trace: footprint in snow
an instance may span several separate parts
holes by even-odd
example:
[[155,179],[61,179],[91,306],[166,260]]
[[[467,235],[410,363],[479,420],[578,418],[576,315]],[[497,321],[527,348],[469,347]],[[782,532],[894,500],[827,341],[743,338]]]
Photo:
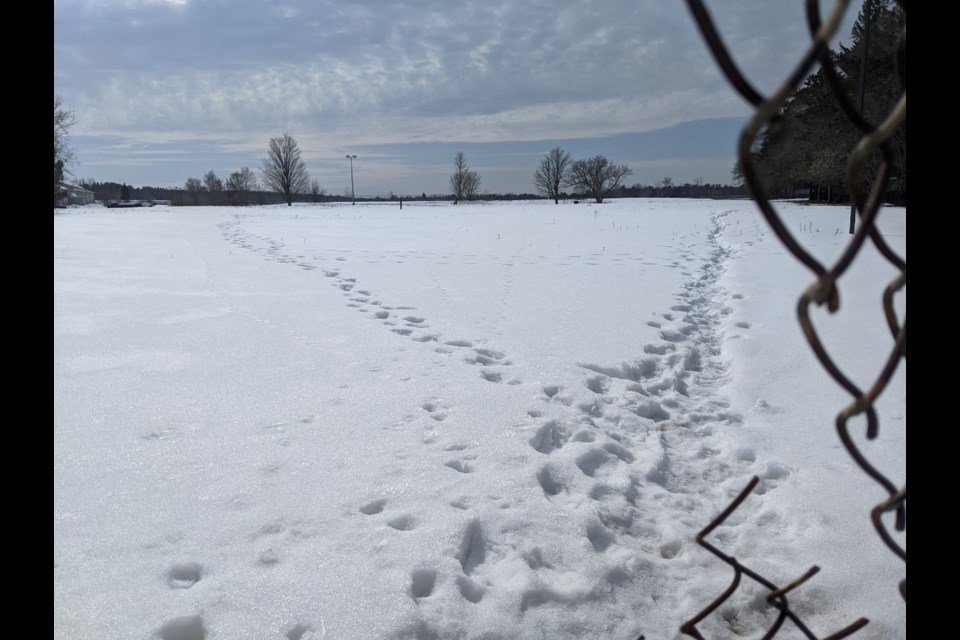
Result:
[[444,465],[461,473],[466,474],[473,473],[475,469],[472,464],[464,460],[458,459],[453,459],[444,463]]
[[530,445],[537,451],[544,454],[548,454],[563,447],[569,437],[565,429],[555,420],[549,420],[540,427],[529,441]]
[[473,518],[468,525],[466,530],[456,557],[460,563],[464,574],[468,576],[472,574],[486,560],[487,546],[485,533],[479,520]]
[[415,529],[418,523],[417,523],[416,519],[409,515],[403,514],[405,515],[400,515],[388,520],[387,524],[392,528],[399,531],[407,531]]
[[208,634],[200,615],[192,615],[175,618],[168,621],[160,628],[159,633],[161,640],[204,640]]
[[168,585],[172,588],[179,589],[186,589],[191,587],[201,579],[203,572],[201,564],[193,562],[189,562],[174,565],[168,569],[167,574]]
[[560,468],[552,465],[545,465],[537,472],[537,479],[547,497],[557,496],[562,492],[568,491],[566,479],[564,478]]
[[382,512],[387,501],[386,499],[382,498],[372,501],[359,508],[360,512],[366,515],[373,515]]
[[419,569],[411,572],[411,594],[415,601],[419,599],[428,597],[432,594],[435,587],[437,576],[437,571],[432,569]]
[[456,582],[461,595],[466,600],[475,604],[480,602],[485,594],[485,588],[480,584],[467,576],[458,576]]
[[309,625],[302,623],[298,623],[285,633],[287,640],[313,640],[314,636],[314,629]]

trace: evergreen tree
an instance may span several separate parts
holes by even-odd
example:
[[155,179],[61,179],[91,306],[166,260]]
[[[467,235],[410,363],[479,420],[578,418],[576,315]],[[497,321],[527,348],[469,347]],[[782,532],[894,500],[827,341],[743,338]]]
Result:
[[[798,188],[808,188],[812,199],[834,201],[847,200],[847,159],[864,134],[845,116],[833,92],[827,70],[819,67],[794,93],[781,110],[776,119],[761,131],[753,153],[754,167],[772,197],[792,197]],[[889,0],[868,0],[863,6],[852,31],[851,44],[829,52],[840,90],[850,104],[859,112],[859,89],[863,56],[866,51],[865,78],[862,116],[872,126],[878,126],[894,108],[902,90],[898,75],[897,43],[905,25],[905,14],[899,5]],[[906,124],[899,128],[891,141],[894,165],[892,171],[901,192],[906,189]],[[883,157],[878,153],[865,164],[864,175],[868,186]],[[734,177],[742,178],[742,167],[734,168]]]

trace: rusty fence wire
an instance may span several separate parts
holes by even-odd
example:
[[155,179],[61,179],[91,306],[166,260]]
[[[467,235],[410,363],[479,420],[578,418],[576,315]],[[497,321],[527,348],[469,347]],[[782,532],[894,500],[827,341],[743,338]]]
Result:
[[[889,532],[891,524],[896,531],[906,531],[906,488],[897,486],[869,462],[851,436],[850,421],[856,416],[865,416],[867,440],[875,439],[881,427],[874,404],[906,357],[906,318],[899,317],[894,307],[894,297],[906,287],[906,260],[889,247],[875,226],[893,166],[892,136],[906,119],[906,38],[905,27],[898,37],[896,59],[899,99],[881,123],[871,123],[864,119],[841,86],[840,75],[830,56],[829,43],[836,33],[850,5],[849,0],[836,0],[825,19],[821,18],[818,0],[805,0],[806,21],[811,40],[808,48],[779,88],[772,95],[764,96],[741,74],[702,0],[685,0],[714,58],[735,90],[756,109],[741,133],[737,152],[743,178],[762,215],[791,254],[814,273],[815,281],[800,295],[797,310],[801,327],[810,347],[831,378],[853,398],[837,415],[835,425],[840,441],[859,468],[885,490],[888,497],[870,511],[874,529],[896,558],[906,564],[906,551]],[[860,133],[860,140],[848,156],[846,181],[860,222],[846,249],[834,263],[826,266],[800,246],[784,223],[762,181],[751,151],[764,128],[772,124],[790,97],[818,64],[823,70],[827,83],[841,112]],[[810,318],[811,305],[824,306],[833,314],[842,307],[837,284],[868,240],[899,272],[882,293],[882,306],[892,339],[886,361],[868,390],[859,388],[842,372],[821,340]],[[758,481],[755,476],[731,504],[696,535],[696,542],[732,568],[734,573],[730,586],[713,601],[681,626],[682,634],[701,640],[706,640],[696,626],[734,595],[744,577],[767,588],[766,602],[780,611],[762,638],[775,638],[788,621],[809,640],[819,639],[789,606],[787,595],[820,571],[816,565],[791,582],[780,585],[748,568],[707,541],[707,536],[730,516],[749,495]],[[862,617],[844,628],[818,640],[831,640],[848,637],[869,623]],[[868,171],[867,160],[878,153],[882,159],[875,171]],[[906,577],[897,586],[906,606]],[[905,0],[896,2],[905,13]]]

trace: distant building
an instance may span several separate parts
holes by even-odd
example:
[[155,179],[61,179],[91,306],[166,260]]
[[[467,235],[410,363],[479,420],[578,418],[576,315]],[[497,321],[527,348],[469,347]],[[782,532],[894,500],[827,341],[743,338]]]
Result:
[[64,198],[66,202],[60,201],[65,205],[84,205],[94,203],[94,195],[93,191],[84,188],[77,185],[62,182],[57,184],[65,194]]

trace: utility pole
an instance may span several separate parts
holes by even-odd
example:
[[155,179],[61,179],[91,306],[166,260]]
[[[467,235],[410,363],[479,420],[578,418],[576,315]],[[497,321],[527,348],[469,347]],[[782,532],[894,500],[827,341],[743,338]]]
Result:
[[[865,0],[864,4],[865,8],[865,29],[860,69],[858,106],[858,110],[862,117],[864,111],[865,79],[869,43],[870,25],[872,0]],[[856,207],[853,201],[853,194],[851,191],[851,203],[849,233],[852,235],[855,231],[855,211]]]
[[352,205],[355,205],[355,192],[354,187],[353,164],[353,159],[357,158],[356,154],[349,154],[344,157],[350,160],[351,182],[351,189]]

